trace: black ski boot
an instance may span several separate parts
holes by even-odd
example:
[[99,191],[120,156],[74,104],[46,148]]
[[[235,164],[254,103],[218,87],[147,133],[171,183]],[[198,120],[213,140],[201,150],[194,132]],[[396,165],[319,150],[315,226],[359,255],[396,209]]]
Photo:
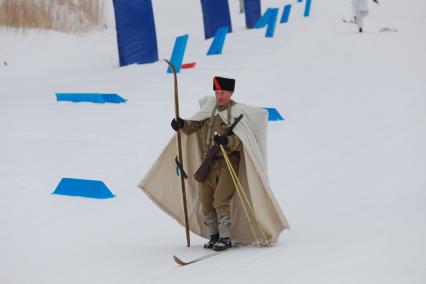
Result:
[[232,243],[230,238],[220,238],[214,245],[212,249],[215,251],[223,251],[232,247]]
[[360,34],[361,32],[362,34],[363,30],[360,26],[359,31]]
[[218,242],[219,238],[219,234],[218,233],[210,236],[210,241],[205,244],[204,243],[204,248],[207,249],[212,249],[217,242]]

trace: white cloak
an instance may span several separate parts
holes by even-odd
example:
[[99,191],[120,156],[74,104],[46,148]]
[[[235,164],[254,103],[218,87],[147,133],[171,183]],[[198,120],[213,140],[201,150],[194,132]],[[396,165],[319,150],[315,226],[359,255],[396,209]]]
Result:
[[[267,111],[258,108],[238,103],[231,108],[231,117],[236,118],[243,112],[244,116],[234,129],[234,134],[238,136],[243,144],[239,169],[239,178],[244,190],[250,201],[254,210],[257,221],[261,226],[266,234],[269,242],[274,243],[278,240],[280,234],[284,229],[288,229],[289,225],[270,188],[267,173],[266,147]],[[176,135],[174,135],[146,176],[138,186],[164,211],[184,226],[184,214],[180,178],[176,173],[176,165],[174,160],[177,155]],[[182,132],[183,164],[188,177],[185,181],[188,209],[189,227],[192,232],[205,238],[209,238],[207,228],[203,223],[203,214],[199,198],[199,191],[202,190],[201,185],[192,177],[202,161],[200,146],[206,141],[199,142],[196,134],[186,135]],[[250,244],[256,241],[252,233],[240,200],[236,191],[231,202],[232,225],[231,232],[233,239],[245,244]],[[216,102],[214,96],[207,96],[200,100],[200,111],[189,119],[199,121],[210,117]],[[262,234],[254,222],[253,222],[258,240],[263,240]],[[219,113],[223,121],[227,121],[227,109]]]

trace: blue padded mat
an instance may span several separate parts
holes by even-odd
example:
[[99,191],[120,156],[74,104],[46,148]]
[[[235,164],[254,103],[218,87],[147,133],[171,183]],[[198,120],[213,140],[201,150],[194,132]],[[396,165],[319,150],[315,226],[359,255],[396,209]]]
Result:
[[93,180],[89,180],[69,178],[62,178],[59,184],[55,190],[52,194],[71,196],[75,196],[91,198],[100,199],[113,198],[115,196],[102,181]]
[[81,102],[104,103],[123,103],[127,101],[127,100],[116,94],[112,94],[90,93],[56,93],[56,97],[58,102],[62,101]]

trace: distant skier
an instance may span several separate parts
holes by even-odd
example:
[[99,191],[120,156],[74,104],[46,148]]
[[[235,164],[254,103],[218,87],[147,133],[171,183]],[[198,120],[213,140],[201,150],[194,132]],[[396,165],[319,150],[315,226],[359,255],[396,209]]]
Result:
[[[363,20],[369,13],[369,11],[368,0],[351,0],[352,2],[352,7],[354,19],[354,23],[358,26],[359,32],[362,33],[363,31]],[[378,0],[371,0],[377,4],[379,4]]]

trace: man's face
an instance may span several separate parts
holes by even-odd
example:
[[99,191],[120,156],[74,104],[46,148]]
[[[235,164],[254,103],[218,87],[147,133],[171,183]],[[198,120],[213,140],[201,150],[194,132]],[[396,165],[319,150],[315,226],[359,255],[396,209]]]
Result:
[[234,93],[230,91],[216,90],[215,91],[216,102],[217,106],[225,106],[231,101],[231,97],[233,94]]

